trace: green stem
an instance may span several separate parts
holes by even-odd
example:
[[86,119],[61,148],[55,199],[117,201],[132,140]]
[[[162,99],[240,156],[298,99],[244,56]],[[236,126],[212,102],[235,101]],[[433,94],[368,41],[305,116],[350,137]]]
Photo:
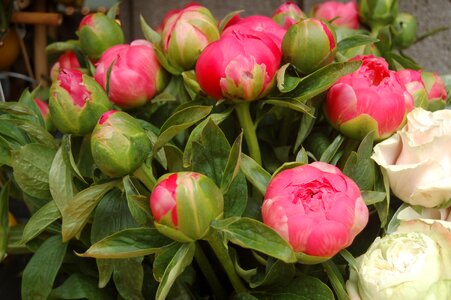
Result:
[[241,126],[243,130],[244,135],[251,157],[260,165],[262,165],[262,162],[260,150],[256,133],[256,129],[250,114],[250,102],[246,102],[242,102],[236,103],[235,107],[237,114],[238,119]]
[[145,163],[144,163],[132,174],[135,176],[150,190],[148,191],[152,191],[156,183],[156,180],[152,172],[152,169]]
[[208,282],[216,299],[223,300],[227,299],[227,294],[216,275],[203,250],[200,244],[196,243],[195,259]]
[[240,278],[237,274],[234,266],[231,260],[227,250],[222,243],[219,237],[218,233],[213,231],[206,239],[208,243],[209,243],[215,254],[219,260],[227,274],[232,285],[234,289],[237,293],[243,293],[247,292],[247,290]]

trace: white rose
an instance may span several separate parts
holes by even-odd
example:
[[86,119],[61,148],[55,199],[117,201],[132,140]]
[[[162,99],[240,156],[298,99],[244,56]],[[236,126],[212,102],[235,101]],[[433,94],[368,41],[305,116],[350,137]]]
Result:
[[381,166],[384,173],[388,177],[391,189],[395,195],[403,201],[412,205],[418,205],[429,208],[436,207],[448,207],[451,203],[451,110],[442,110],[430,112],[417,107],[407,115],[407,125],[391,137],[375,146],[372,158]]
[[374,300],[398,299],[421,300],[427,299],[446,300],[451,296],[451,223],[443,221],[425,220],[402,221],[396,232],[376,239],[364,255],[357,258],[357,268],[350,271],[350,277],[346,284],[347,290],[351,300]]

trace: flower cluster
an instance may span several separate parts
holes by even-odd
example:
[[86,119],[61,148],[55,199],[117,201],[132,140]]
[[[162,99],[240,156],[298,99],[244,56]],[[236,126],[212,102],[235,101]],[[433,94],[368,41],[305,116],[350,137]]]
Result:
[[[0,216],[8,218],[6,200],[10,189],[13,197],[22,197],[32,215],[24,226],[18,226],[20,246],[0,237],[0,258],[9,250],[26,245],[35,252],[23,273],[22,298],[68,298],[67,290],[81,288],[70,297],[142,299],[211,298],[262,299],[292,297],[338,299],[445,299],[451,295],[451,147],[451,112],[447,109],[449,80],[419,66],[402,52],[416,41],[416,18],[399,10],[397,0],[326,1],[305,12],[293,2],[283,3],[268,16],[233,12],[218,21],[207,7],[196,3],[168,12],[155,30],[141,17],[144,38],[125,43],[122,29],[114,19],[114,12],[89,14],[81,22],[76,33],[79,39],[48,46],[48,53],[59,53],[51,69],[49,90],[25,91],[18,103],[0,106],[0,167]],[[44,278],[35,271],[37,264],[48,263],[49,275]],[[64,284],[52,289],[54,280],[60,268]],[[0,232],[16,232],[4,221]],[[45,288],[40,289],[33,284],[44,281]]]

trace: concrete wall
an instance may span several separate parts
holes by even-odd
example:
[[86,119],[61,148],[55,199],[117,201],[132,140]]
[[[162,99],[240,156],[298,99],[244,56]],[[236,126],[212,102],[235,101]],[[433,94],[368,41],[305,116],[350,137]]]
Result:
[[[192,1],[188,0],[179,1],[177,0],[124,0],[121,5],[121,17],[128,41],[134,38],[142,37],[141,31],[139,25],[139,15],[142,14],[148,23],[154,28],[158,26],[166,13],[171,9],[177,9]],[[405,53],[410,56],[426,70],[436,71],[442,74],[451,74],[451,29],[439,33],[425,39],[406,50]],[[451,0],[399,0],[400,6],[400,11],[411,13],[417,18],[418,24],[418,37],[434,29],[442,27],[451,27]],[[219,19],[228,13],[232,11],[241,9],[246,11],[242,15],[248,15],[257,14],[270,15],[284,0],[234,0],[230,1],[216,0],[198,0],[197,2],[209,8],[215,17]],[[324,2],[319,0],[298,0],[297,2],[304,11],[308,12],[314,4]]]

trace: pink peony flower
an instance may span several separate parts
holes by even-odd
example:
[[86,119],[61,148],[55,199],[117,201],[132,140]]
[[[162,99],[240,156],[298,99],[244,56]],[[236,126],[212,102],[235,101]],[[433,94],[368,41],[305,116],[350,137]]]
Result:
[[50,71],[50,76],[52,81],[56,80],[61,69],[80,69],[81,67],[77,58],[74,51],[68,51],[59,56],[58,60],[54,63]]
[[262,215],[264,223],[275,230],[290,243],[295,251],[310,255],[328,258],[334,255],[351,244],[357,234],[362,231],[368,221],[368,210],[361,196],[360,190],[356,184],[336,167],[322,162],[316,162],[308,165],[304,165],[282,171],[270,180],[265,196],[262,208]]
[[232,31],[234,32],[222,36],[219,40],[214,42],[205,48],[200,56],[196,66],[196,74],[197,80],[205,93],[216,99],[226,98],[229,99],[254,100],[262,97],[268,93],[270,89],[274,85],[275,75],[280,65],[281,58],[281,54],[280,50],[274,42],[263,34],[255,31],[243,33],[239,31]]
[[388,69],[388,63],[382,58],[378,58],[371,55],[366,56],[358,56],[351,60],[362,60],[362,66],[356,71],[339,79],[329,90],[325,103],[325,112],[331,124],[344,134],[352,138],[361,139],[371,131],[376,130],[375,139],[383,139],[389,136],[397,130],[403,123],[405,119],[406,109],[406,102],[411,101],[404,98],[409,96],[396,73]]
[[288,1],[280,5],[274,12],[272,16],[272,19],[281,26],[287,29],[292,25],[304,18],[306,17],[299,7],[295,2]]
[[96,81],[106,90],[106,81],[109,68],[113,64],[110,75],[109,82],[109,98],[117,105],[124,108],[131,108],[141,106],[150,100],[165,87],[167,81],[166,73],[159,63],[153,49],[152,44],[144,40],[135,40],[129,45],[117,45],[108,49],[101,57],[96,66],[95,77]]
[[333,25],[345,27],[352,29],[359,29],[359,22],[357,5],[354,0],[346,3],[335,1],[326,1],[320,4],[319,4],[314,7],[314,17],[328,21],[334,20],[332,22]]

